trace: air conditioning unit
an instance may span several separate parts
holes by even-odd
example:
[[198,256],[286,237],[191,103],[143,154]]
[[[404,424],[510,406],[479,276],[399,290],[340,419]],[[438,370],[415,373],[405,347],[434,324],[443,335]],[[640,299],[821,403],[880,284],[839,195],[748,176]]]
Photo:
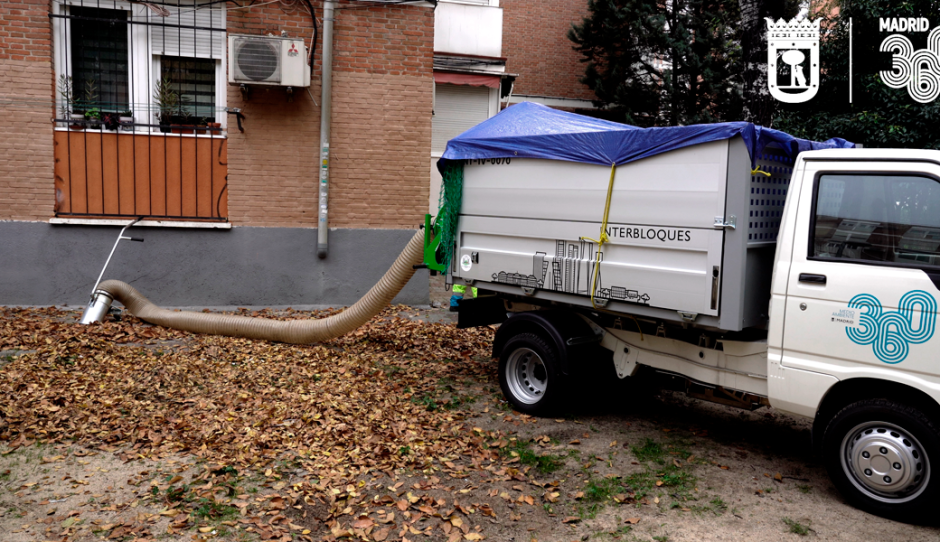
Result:
[[229,35],[229,82],[241,84],[286,86],[295,87],[308,87],[310,83],[310,68],[307,62],[308,52],[303,39],[267,36]]

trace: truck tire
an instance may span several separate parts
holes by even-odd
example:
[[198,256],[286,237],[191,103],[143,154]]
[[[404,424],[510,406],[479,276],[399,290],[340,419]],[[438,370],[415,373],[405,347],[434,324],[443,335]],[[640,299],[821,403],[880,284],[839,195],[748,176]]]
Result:
[[829,421],[823,435],[822,451],[827,470],[836,487],[851,504],[872,514],[902,521],[918,521],[931,516],[927,511],[935,507],[940,491],[940,473],[932,470],[940,467],[940,432],[935,424],[920,410],[905,404],[886,399],[870,399],[852,403],[841,410]]
[[560,379],[557,372],[557,353],[548,341],[533,333],[520,333],[506,342],[499,359],[499,380],[503,394],[517,411],[534,416],[548,416],[554,412],[558,397],[562,393]]

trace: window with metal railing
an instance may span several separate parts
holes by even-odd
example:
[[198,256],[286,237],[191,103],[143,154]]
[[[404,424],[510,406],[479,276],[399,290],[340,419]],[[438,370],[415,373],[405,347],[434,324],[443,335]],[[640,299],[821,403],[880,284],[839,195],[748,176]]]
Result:
[[69,45],[71,49],[72,86],[77,95],[78,110],[83,113],[93,109],[101,111],[118,112],[128,109],[129,102],[128,87],[128,49],[127,12],[122,10],[93,8],[73,6],[70,11],[76,18],[73,22]]
[[119,0],[55,0],[52,6],[57,92],[55,143],[56,216],[84,218],[145,217],[194,220],[225,220],[227,216],[226,188],[227,154],[225,100],[225,4],[208,0],[167,0],[142,3]]

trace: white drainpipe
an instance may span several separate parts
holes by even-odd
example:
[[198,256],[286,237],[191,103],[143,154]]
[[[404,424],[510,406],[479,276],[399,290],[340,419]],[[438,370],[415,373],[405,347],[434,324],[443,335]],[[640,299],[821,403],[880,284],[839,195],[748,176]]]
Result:
[[319,175],[319,209],[317,254],[320,259],[326,258],[328,251],[328,203],[329,181],[329,150],[331,115],[332,44],[333,39],[334,1],[330,0],[325,0],[323,8],[323,20],[321,98],[320,154]]

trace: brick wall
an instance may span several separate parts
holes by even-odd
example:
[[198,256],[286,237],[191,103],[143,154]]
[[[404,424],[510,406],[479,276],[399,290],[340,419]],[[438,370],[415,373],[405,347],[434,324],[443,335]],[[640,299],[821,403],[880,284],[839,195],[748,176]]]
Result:
[[54,90],[51,57],[51,27],[48,16],[49,0],[5,1],[0,9],[0,108],[4,120],[0,124],[0,220],[45,220],[51,216],[54,203],[52,127]]
[[595,94],[577,80],[584,74],[584,65],[579,60],[579,54],[571,48],[573,44],[566,36],[571,23],[579,23],[587,13],[587,0],[556,0],[549,2],[542,0],[501,0],[500,4],[504,11],[503,34],[503,51],[507,59],[507,72],[520,74],[515,83],[514,93],[565,98],[592,99]]
[[50,4],[49,0],[12,0],[2,2],[3,11],[0,20],[0,60],[27,61],[47,62],[51,60],[51,28],[49,14]]
[[[359,228],[415,228],[422,220],[428,195],[430,133],[432,100],[433,9],[414,6],[359,6],[344,3],[335,13],[329,226]],[[296,93],[292,104],[282,89],[254,90],[247,103],[235,86],[229,88],[229,106],[243,108],[247,117],[245,134],[230,128],[229,193],[230,220],[237,225],[297,227],[316,226],[318,193],[319,109],[305,92]],[[279,33],[284,28],[292,35],[310,35],[310,18],[297,2],[294,11],[275,4],[258,9],[230,11],[228,29],[234,33]],[[320,47],[319,42],[310,93],[320,101]],[[319,3],[314,2],[318,16],[322,14]]]
[[350,72],[334,72],[333,132],[330,213],[331,226],[357,228],[398,228],[417,229],[427,211],[430,173],[431,114],[433,87],[432,78]]

